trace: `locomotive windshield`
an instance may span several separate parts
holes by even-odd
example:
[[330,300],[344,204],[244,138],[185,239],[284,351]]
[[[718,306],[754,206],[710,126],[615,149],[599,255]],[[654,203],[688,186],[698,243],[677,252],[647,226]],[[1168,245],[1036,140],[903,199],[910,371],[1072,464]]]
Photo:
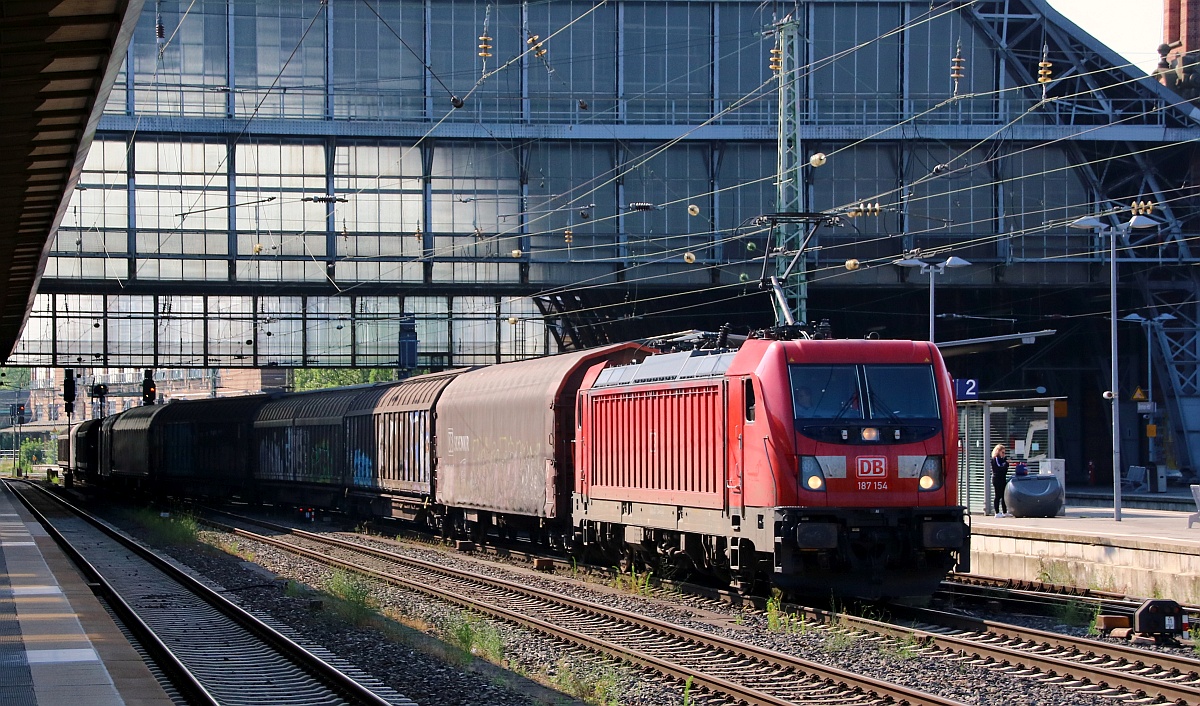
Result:
[[795,414],[797,419],[840,420],[870,419],[888,421],[915,419],[936,419],[940,417],[932,366],[925,365],[902,365],[873,364],[867,365],[789,365]]

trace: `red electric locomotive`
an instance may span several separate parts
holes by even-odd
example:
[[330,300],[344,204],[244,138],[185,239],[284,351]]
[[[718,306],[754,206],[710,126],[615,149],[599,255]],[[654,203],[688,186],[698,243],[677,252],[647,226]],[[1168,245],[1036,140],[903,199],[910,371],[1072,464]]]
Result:
[[573,520],[580,540],[620,564],[668,562],[723,578],[745,590],[762,579],[795,594],[871,598],[928,595],[951,568],[968,569],[970,535],[963,508],[957,504],[957,417],[950,379],[937,348],[928,342],[860,340],[750,340],[737,351],[703,350],[652,356],[639,363],[616,367],[594,366],[584,379],[578,402]]

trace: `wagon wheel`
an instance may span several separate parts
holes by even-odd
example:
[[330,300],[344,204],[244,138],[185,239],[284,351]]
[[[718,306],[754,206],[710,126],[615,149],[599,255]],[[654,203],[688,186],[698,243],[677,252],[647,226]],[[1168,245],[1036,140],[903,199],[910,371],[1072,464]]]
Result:
[[639,564],[635,552],[628,548],[623,548],[618,563],[618,569],[621,574],[629,574],[636,570]]

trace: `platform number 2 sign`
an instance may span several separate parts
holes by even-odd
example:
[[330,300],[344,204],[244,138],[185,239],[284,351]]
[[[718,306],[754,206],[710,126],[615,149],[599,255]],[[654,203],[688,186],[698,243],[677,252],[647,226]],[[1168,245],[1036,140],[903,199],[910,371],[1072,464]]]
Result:
[[977,399],[979,392],[979,382],[975,379],[953,379],[953,383],[956,400],[964,400]]

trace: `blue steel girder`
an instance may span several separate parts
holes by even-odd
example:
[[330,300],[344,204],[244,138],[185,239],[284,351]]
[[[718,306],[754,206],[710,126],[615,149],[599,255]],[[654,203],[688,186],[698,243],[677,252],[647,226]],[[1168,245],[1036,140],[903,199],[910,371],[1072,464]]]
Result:
[[[1149,319],[1166,312],[1175,318],[1152,328],[1161,356],[1161,374],[1178,464],[1194,466],[1200,458],[1200,304],[1200,278],[1190,268],[1163,267],[1171,254],[1177,263],[1192,257],[1182,222],[1192,220],[1183,200],[1175,202],[1168,195],[1179,194],[1188,179],[1194,150],[1170,143],[1195,143],[1200,137],[1200,112],[1151,78],[1138,76],[1122,68],[1124,62],[1106,47],[1086,41],[1083,34],[1066,31],[1069,24],[1042,0],[996,0],[973,3],[967,15],[993,42],[1009,68],[1033,99],[1043,98],[1027,57],[1040,56],[1042,47],[1048,47],[1051,57],[1065,56],[1071,65],[1046,86],[1044,97],[1035,107],[1062,126],[1094,125],[1098,120],[1110,125],[1158,124],[1181,132],[1177,139],[1119,140],[1113,142],[1073,141],[1065,143],[1093,192],[1093,205],[1098,212],[1110,214],[1120,249],[1120,259],[1129,262],[1147,261],[1137,269],[1135,281],[1146,307],[1142,315]],[[1164,227],[1139,231],[1118,227],[1132,200],[1154,200]]]
[[[361,139],[442,139],[489,140],[636,141],[727,142],[777,140],[777,126],[709,123],[645,124],[624,122],[552,125],[529,123],[499,123],[443,124],[433,128],[428,122],[381,121],[372,123],[335,120],[255,120],[251,122],[224,118],[211,118],[105,115],[99,123],[98,136],[127,136],[201,139],[206,136],[234,138],[247,135],[275,138],[285,134],[290,139],[337,137]],[[1089,125],[1086,132],[1072,124],[1025,124],[1005,126],[1005,137],[1012,141],[1120,142],[1179,142],[1196,136],[1189,128],[1169,126],[1149,115],[1146,122],[1137,124]],[[853,124],[801,124],[796,127],[802,141],[900,141],[910,137],[901,126],[865,122]],[[977,141],[995,137],[995,124],[922,124],[922,139],[953,141]]]
[[[1066,56],[1072,64],[1047,86],[1046,100],[1037,106],[1050,120],[1060,122],[1060,127],[1074,126],[1077,116],[1090,114],[1110,125],[1160,124],[1167,129],[1175,126],[1181,133],[1168,140],[1161,136],[1145,140],[1118,140],[1102,160],[1085,152],[1084,147],[1099,141],[1073,141],[1066,143],[1095,194],[1094,202],[1100,211],[1123,209],[1130,200],[1154,200],[1166,227],[1127,235],[1126,259],[1149,253],[1144,244],[1174,244],[1180,258],[1191,258],[1190,249],[1171,199],[1163,196],[1174,191],[1163,173],[1163,159],[1148,160],[1146,143],[1175,147],[1172,143],[1194,142],[1200,138],[1200,114],[1189,104],[1147,76],[1137,76],[1121,68],[1122,61],[1103,46],[1091,45],[1063,29],[1064,20],[1040,0],[996,0],[971,4],[969,15],[981,30],[990,37],[1005,60],[1007,68],[1024,83],[1024,89],[1036,100],[1041,89],[1033,74],[1029,56],[1041,56],[1042,47],[1049,47],[1051,57]],[[1122,191],[1123,185],[1138,179],[1137,189]],[[1100,172],[1092,166],[1097,162],[1105,166]],[[1081,134],[1091,136],[1092,130]]]
[[1175,283],[1149,282],[1144,276],[1138,279],[1149,307],[1138,313],[1150,321],[1161,314],[1170,314],[1174,318],[1149,327],[1154,343],[1150,348],[1151,363],[1159,372],[1158,379],[1166,393],[1164,403],[1175,444],[1178,465],[1195,467],[1200,458],[1200,307],[1196,295],[1200,290],[1200,277],[1190,268],[1172,268],[1177,277]]

